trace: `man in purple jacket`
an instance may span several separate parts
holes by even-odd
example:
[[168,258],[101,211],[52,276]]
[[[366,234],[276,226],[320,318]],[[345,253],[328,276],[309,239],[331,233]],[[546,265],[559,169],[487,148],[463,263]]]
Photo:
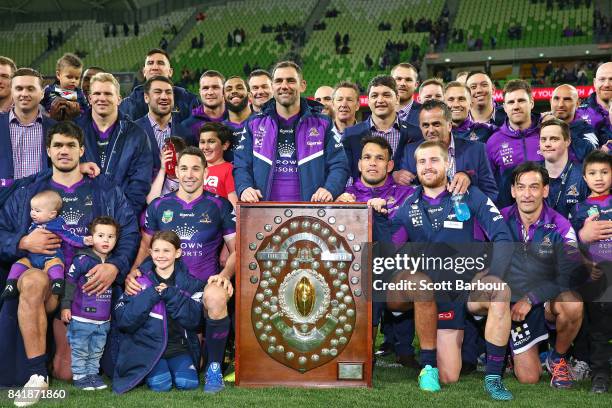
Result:
[[505,111],[508,116],[506,121],[489,139],[486,144],[486,150],[499,190],[499,194],[496,203],[500,208],[511,205],[513,200],[510,194],[511,176],[513,168],[526,161],[542,161],[543,157],[539,151],[539,125],[537,117],[531,115],[534,106],[534,102],[530,85],[525,80],[510,80],[503,89]]
[[199,130],[202,125],[207,122],[220,122],[227,119],[227,113],[225,105],[223,86],[226,78],[220,72],[213,70],[207,70],[201,76],[199,82],[199,89],[202,105],[198,106],[192,110],[191,115],[184,120],[181,124],[192,133],[194,140],[199,140]]
[[609,113],[608,108],[612,99],[612,62],[603,63],[597,70],[593,83],[595,89],[595,93],[590,95],[585,101],[586,102],[577,109],[577,116],[587,121],[596,131],[600,137],[605,134],[607,130],[612,128],[609,119]]

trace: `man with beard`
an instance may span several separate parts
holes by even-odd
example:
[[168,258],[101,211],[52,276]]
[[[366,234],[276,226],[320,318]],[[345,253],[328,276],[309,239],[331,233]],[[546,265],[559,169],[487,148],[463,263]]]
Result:
[[260,69],[250,72],[248,79],[248,84],[252,97],[252,110],[255,112],[260,112],[266,102],[268,102],[272,97],[272,78],[268,71]]
[[315,100],[323,105],[322,113],[328,116],[333,119],[332,95],[335,90],[331,87],[326,85],[320,87],[315,91],[314,98]]
[[335,86],[332,95],[332,99],[333,121],[334,125],[333,130],[336,136],[343,137],[346,128],[353,126],[357,123],[356,114],[359,109],[359,90],[356,84],[346,81],[342,81]]
[[[150,50],[147,54],[142,70],[145,80],[155,76],[164,76],[168,78],[172,78],[173,70],[171,66],[169,54],[164,50],[155,48]],[[144,91],[142,86],[138,86],[133,89],[131,94],[121,102],[120,111],[135,121],[146,115],[148,111],[147,105],[144,99]],[[174,86],[173,90],[175,102],[175,111],[177,120],[182,121],[189,117],[193,109],[198,106],[197,97],[181,87]]]
[[105,72],[105,70],[99,67],[93,66],[87,68],[83,73],[81,78],[80,87],[88,100],[89,97],[90,87],[90,82],[92,77],[96,74],[101,72]]
[[[140,248],[134,265],[138,266],[149,254],[150,243],[154,233],[161,230],[172,230],[180,237],[183,249],[181,258],[195,278],[207,283],[201,295],[206,318],[205,329],[205,346],[208,364],[206,369],[205,392],[214,393],[221,391],[224,385],[220,367],[223,357],[230,326],[227,303],[233,294],[231,280],[235,272],[235,216],[230,202],[203,189],[205,171],[207,164],[204,154],[197,147],[188,147],[181,152],[177,165],[178,191],[156,199],[147,207]],[[126,293],[132,295],[143,289],[135,279],[141,275],[139,270],[133,270],[126,280]],[[230,256],[221,270],[219,256],[223,246],[227,247]]]
[[441,78],[431,78],[422,82],[419,88],[419,100],[422,104],[427,101],[433,99],[441,101],[443,100],[444,88],[444,84]]
[[[451,166],[447,145],[437,141],[426,141],[419,145],[414,154],[420,186],[406,200],[389,223],[391,240],[397,244],[410,243],[442,243],[450,245],[481,242],[483,233],[492,242],[503,243],[511,240],[509,231],[493,202],[475,186],[469,186],[462,200],[461,209],[469,208],[469,219],[461,216],[449,190],[447,175]],[[502,251],[494,248],[489,269],[474,271],[465,275],[466,282],[497,283],[500,290],[483,291],[479,290],[457,290],[455,286],[449,292],[439,293],[445,297],[438,300],[437,363],[441,382],[452,383],[458,381],[461,369],[461,347],[466,313],[482,316],[488,316],[485,329],[487,359],[485,381],[485,389],[494,400],[511,400],[513,395],[505,388],[501,378],[510,328],[510,294],[503,283],[504,274],[510,261],[511,251]],[[436,101],[430,101],[422,106],[421,117],[426,114],[427,104],[440,103]],[[425,271],[435,282],[439,271]],[[474,253],[482,256],[481,247]],[[441,255],[435,247],[435,256]],[[466,247],[462,247],[464,257]]]
[[10,82],[11,99],[14,103],[13,108],[7,113],[0,114],[0,170],[0,190],[10,186],[14,181],[36,173],[48,167],[48,158],[44,155],[45,137],[48,129],[56,122],[42,114],[40,103],[43,97],[42,78],[38,72],[29,68],[21,68],[15,71]]
[[[53,190],[60,194],[64,203],[62,211],[70,227],[80,235],[87,235],[87,226],[95,217],[103,215],[113,217],[121,226],[117,244],[113,253],[106,262],[95,267],[88,274],[88,282],[83,288],[87,293],[95,295],[102,294],[112,285],[121,285],[136,254],[139,238],[137,221],[122,191],[107,177],[102,175],[93,179],[83,176],[79,169],[79,160],[84,155],[83,131],[71,122],[61,122],[50,128],[46,140],[47,154],[52,164],[52,170],[47,170],[28,178],[28,183],[17,189],[8,200],[0,212],[0,256],[4,259],[16,260],[26,252],[40,254],[51,254],[61,246],[65,256],[65,264],[69,266],[76,249],[52,233],[42,229],[37,229],[27,235],[30,218],[30,198],[42,190]],[[47,365],[47,313],[53,312],[58,305],[58,296],[51,294],[48,276],[43,271],[31,268],[21,276],[18,282],[20,296],[18,300],[5,301],[0,316],[0,347],[4,354],[0,371],[0,384],[5,386],[26,384],[25,389],[41,390],[48,388]],[[27,398],[23,401],[18,398],[15,402],[17,406],[29,405]],[[62,368],[55,365],[56,372]]]
[[319,113],[301,94],[306,88],[306,83],[302,76],[301,68],[292,61],[281,61],[273,69],[273,81],[274,103],[268,103],[263,111],[250,118],[245,126],[245,132],[235,152],[234,173],[236,192],[242,201],[250,202],[267,201],[280,201],[293,202],[297,201],[330,202],[344,191],[348,175],[348,169],[342,143],[334,137],[330,118]]
[[365,137],[371,135],[384,137],[391,146],[394,153],[393,158],[395,166],[393,177],[397,184],[408,185],[412,182],[399,168],[406,144],[423,139],[419,128],[406,122],[401,121],[396,111],[396,107],[399,100],[396,83],[392,76],[380,75],[373,78],[368,85],[368,103],[372,113],[369,119],[346,129],[342,140],[348,160],[351,177],[355,180],[359,179],[358,163],[361,153],[361,140]]
[[538,117],[531,115],[534,103],[530,85],[525,80],[511,80],[504,86],[504,108],[507,115],[507,120],[489,139],[486,144],[487,153],[499,190],[497,205],[501,207],[505,207],[512,204],[512,197],[510,196],[511,176],[513,168],[526,161],[542,161],[543,159],[539,151],[539,138]]
[[[434,141],[442,143],[446,147],[450,163],[448,177],[450,181],[447,186],[452,194],[464,194],[470,185],[476,186],[493,201],[497,198],[498,190],[487,158],[484,144],[456,138],[452,130],[452,115],[447,105],[437,100],[430,100],[421,105],[420,124],[423,136],[426,141]],[[407,145],[405,150],[400,168],[408,172],[409,176],[414,180],[416,176],[417,165],[414,154],[421,142],[415,142]]]
[[246,82],[240,76],[232,76],[225,81],[224,88],[224,92],[225,104],[227,108],[228,118],[221,122],[229,128],[232,133],[232,139],[229,147],[224,153],[224,159],[228,162],[233,162],[233,152],[238,144],[243,133],[245,123],[252,113],[251,107],[249,105],[249,88]]
[[80,116],[76,122],[83,130],[84,136],[85,157],[86,161],[96,163],[100,169],[102,174],[106,174],[121,187],[135,214],[139,214],[145,206],[146,198],[150,188],[153,171],[153,158],[149,139],[144,130],[119,111],[120,91],[119,84],[114,76],[109,73],[98,73],[91,79],[90,96],[91,111]]
[[453,127],[452,132],[455,137],[466,140],[477,141],[485,143],[493,132],[495,127],[487,123],[474,122],[470,117],[471,96],[470,91],[465,85],[458,81],[454,81],[448,83],[445,87],[444,96],[444,100],[451,112],[452,116]]
[[161,160],[160,153],[169,136],[177,136],[183,138],[188,145],[195,145],[196,141],[191,138],[190,132],[183,128],[173,112],[174,104],[174,89],[172,81],[164,76],[155,76],[148,79],[143,86],[145,101],[149,108],[148,114],[135,122],[138,125],[146,132],[149,138],[153,160],[153,177],[159,170],[161,166]]
[[488,123],[497,126],[502,126],[507,116],[502,105],[495,103],[493,99],[495,88],[489,76],[484,71],[473,71],[468,74],[466,81],[466,85],[470,89],[472,100],[470,115],[475,122],[484,123]]
[[606,62],[598,67],[593,82],[595,93],[591,94],[581,106],[577,110],[577,116],[587,121],[596,131],[600,139],[603,138],[607,130],[612,129],[609,117],[609,108],[612,98],[612,62]]
[[414,100],[414,94],[419,84],[418,81],[418,74],[416,68],[412,65],[408,63],[400,63],[392,68],[390,73],[397,85],[397,90],[399,98],[398,113],[400,120],[407,122],[415,126],[418,126],[419,122],[418,116],[420,108],[420,103]]
[[5,113],[10,111],[13,105],[13,101],[11,95],[11,80],[17,68],[13,60],[7,57],[0,56],[0,113]]
[[225,103],[223,93],[223,87],[225,80],[224,76],[220,72],[213,70],[208,70],[202,74],[199,81],[201,103],[203,104],[193,109],[190,116],[181,123],[182,126],[190,131],[194,140],[199,140],[199,130],[202,125],[207,122],[220,122],[227,119],[227,112],[225,108]]
[[578,93],[575,87],[571,85],[564,84],[559,86],[554,90],[550,103],[552,115],[568,124],[570,129],[571,140],[570,149],[570,159],[578,163],[582,162],[588,153],[604,144],[606,140],[599,140],[595,132],[594,128],[576,114],[577,105],[579,100]]

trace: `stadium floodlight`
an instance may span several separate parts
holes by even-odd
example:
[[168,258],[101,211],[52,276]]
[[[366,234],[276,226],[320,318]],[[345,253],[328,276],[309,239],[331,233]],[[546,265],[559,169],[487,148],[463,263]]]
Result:
[[444,62],[449,63],[447,62],[451,62],[451,59],[449,58],[445,58]]

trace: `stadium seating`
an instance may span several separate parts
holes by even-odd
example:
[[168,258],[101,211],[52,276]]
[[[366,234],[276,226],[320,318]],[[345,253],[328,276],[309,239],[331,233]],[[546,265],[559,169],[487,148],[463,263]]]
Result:
[[[286,22],[290,25],[295,24],[303,25],[316,4],[315,0],[256,0],[248,2],[248,6],[243,2],[233,2],[227,3],[222,6],[213,6],[206,10],[206,19],[195,26],[185,37],[173,53],[173,61],[175,68],[175,78],[183,66],[193,70],[210,69],[215,69],[227,75],[244,75],[243,67],[246,62],[251,66],[256,64],[263,68],[267,68],[290,50],[291,41],[286,41],[284,45],[279,45],[274,39],[277,33],[261,33],[262,25],[274,25]],[[246,41],[239,47],[227,48],[227,34],[233,32],[237,27],[245,30]],[[205,45],[203,49],[191,49],[191,39],[199,36],[201,32],[204,36]]]
[[142,66],[146,52],[150,49],[159,46],[160,38],[165,37],[169,42],[174,35],[163,33],[167,24],[174,25],[179,29],[194,12],[193,7],[179,10],[155,19],[140,24],[140,32],[138,38],[132,33],[133,26],[130,26],[130,34],[127,38],[123,34],[122,26],[118,25],[118,32],[116,37],[109,36],[105,38],[103,34],[104,23],[91,20],[79,21],[80,28],[65,44],[61,49],[56,51],[48,58],[44,62],[41,67],[41,73],[48,75],[54,74],[56,62],[64,52],[73,52],[78,49],[88,53],[83,60],[86,66],[97,65],[114,72],[136,71]]
[[[547,10],[544,1],[533,4],[531,0],[471,0],[461,2],[452,28],[464,30],[464,43],[450,43],[446,51],[467,51],[467,36],[483,39],[484,49],[490,49],[490,36],[494,36],[497,40],[497,49],[504,48],[516,48],[558,46],[574,45],[592,42],[593,29],[592,31],[593,8],[582,5],[578,8],[568,5],[563,10],[559,10],[555,2],[554,10]],[[586,35],[578,37],[562,37],[562,31],[567,25],[572,29],[579,25]],[[513,40],[508,37],[508,28],[519,22],[522,27],[522,38]]]
[[[374,2],[366,0],[333,0],[328,8],[337,8],[340,12],[337,18],[325,18],[327,28],[323,31],[314,31],[302,53],[304,64],[304,74],[308,84],[307,94],[313,95],[319,85],[333,85],[342,79],[365,83],[373,76],[383,72],[378,69],[378,59],[385,47],[386,41],[414,43],[420,45],[423,54],[428,48],[429,33],[413,33],[401,34],[401,21],[405,18],[411,18],[416,22],[421,16],[435,21],[440,15],[444,6],[445,0],[381,0]],[[336,31],[343,35],[349,32],[351,53],[347,55],[337,55],[335,51],[334,38]],[[368,53],[375,63],[371,71],[366,70],[364,60]],[[378,31],[378,26],[381,21],[391,23],[392,31]],[[402,60],[408,60],[411,52],[410,47],[402,56]]]
[[18,66],[28,66],[41,54],[47,49],[47,33],[49,28],[53,29],[51,34],[56,35],[59,28],[65,33],[69,28],[77,23],[73,21],[60,21],[56,22],[46,22],[24,23],[16,24],[12,30],[8,31],[0,31],[0,55],[10,56],[15,61]]

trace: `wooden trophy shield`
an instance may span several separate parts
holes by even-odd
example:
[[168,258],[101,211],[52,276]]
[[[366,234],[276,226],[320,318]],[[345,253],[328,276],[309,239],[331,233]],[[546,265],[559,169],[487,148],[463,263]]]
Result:
[[372,316],[369,275],[372,214],[366,205],[360,204],[265,203],[253,204],[240,203],[237,208],[236,345],[236,386],[262,386],[337,387],[372,386]]

